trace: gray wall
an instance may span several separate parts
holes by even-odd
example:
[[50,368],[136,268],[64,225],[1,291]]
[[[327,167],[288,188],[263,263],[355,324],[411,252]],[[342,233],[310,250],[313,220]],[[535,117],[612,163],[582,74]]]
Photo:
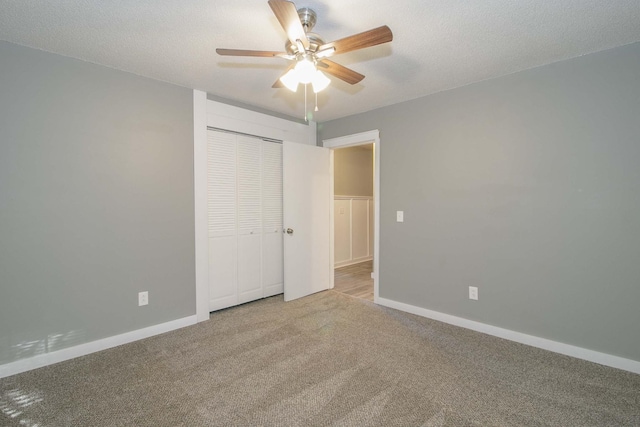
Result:
[[[0,41],[0,364],[195,314],[193,171],[193,91],[114,70]],[[149,291],[150,305],[137,307],[137,292]]]
[[335,195],[361,196],[373,196],[373,150],[369,148],[357,147],[351,147],[334,150],[334,191]]
[[[380,293],[382,297],[533,335],[640,361],[640,176],[640,44],[634,44],[530,70],[323,124],[319,134],[325,139],[379,128],[381,137],[381,218]],[[467,300],[469,286],[479,286],[479,301]],[[405,223],[395,223],[395,210],[405,210]]]

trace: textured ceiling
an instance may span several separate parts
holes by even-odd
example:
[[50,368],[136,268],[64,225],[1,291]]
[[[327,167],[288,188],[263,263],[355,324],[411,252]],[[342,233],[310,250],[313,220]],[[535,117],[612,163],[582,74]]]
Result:
[[[318,13],[318,21],[314,30],[328,42],[386,24],[394,33],[393,43],[332,57],[336,61],[367,76],[361,83],[351,86],[332,77],[332,85],[318,96],[319,112],[314,113],[314,120],[320,122],[370,110],[478,81],[609,48],[640,41],[640,0],[487,0],[481,1],[459,0],[298,0],[297,7],[310,7]],[[192,88],[203,90],[216,96],[299,118],[304,117],[304,93],[270,88],[289,63],[281,58],[220,57],[215,52],[216,47],[267,50],[283,50],[285,35],[265,0],[138,0],[134,1],[70,0],[45,2],[40,0],[1,0],[0,5],[0,39],[68,56]],[[313,111],[313,97],[309,96],[309,110]]]

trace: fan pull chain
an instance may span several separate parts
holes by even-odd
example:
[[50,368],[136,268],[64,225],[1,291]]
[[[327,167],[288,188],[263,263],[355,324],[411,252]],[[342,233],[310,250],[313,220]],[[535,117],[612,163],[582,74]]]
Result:
[[309,121],[308,120],[307,115],[307,84],[304,85],[305,89],[305,116],[304,114],[305,122]]
[[318,95],[316,91],[315,94],[315,110],[313,111],[318,112],[318,102],[317,104]]

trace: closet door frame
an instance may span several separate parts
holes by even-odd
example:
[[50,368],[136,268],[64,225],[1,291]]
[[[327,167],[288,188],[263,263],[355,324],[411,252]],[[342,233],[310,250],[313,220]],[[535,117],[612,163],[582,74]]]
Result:
[[208,249],[207,198],[207,127],[213,127],[253,135],[257,135],[277,140],[286,140],[303,144],[316,145],[316,123],[312,121],[307,122],[288,120],[252,111],[208,99],[205,91],[193,90],[194,124],[194,193],[195,275],[196,279],[195,288],[195,309],[198,322],[209,320],[209,284],[208,263],[209,253]]

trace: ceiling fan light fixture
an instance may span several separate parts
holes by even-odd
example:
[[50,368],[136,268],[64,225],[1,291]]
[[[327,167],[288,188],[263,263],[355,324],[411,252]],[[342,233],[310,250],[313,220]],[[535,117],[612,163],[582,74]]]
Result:
[[312,82],[316,74],[316,68],[313,62],[306,58],[302,58],[304,59],[299,60],[294,69],[298,78],[298,82],[303,84],[307,84]]
[[314,77],[312,81],[313,90],[316,94],[317,93],[323,90],[330,84],[331,80],[323,73],[319,70],[316,70],[315,76]]
[[295,69],[291,69],[281,77],[280,80],[285,87],[293,92],[296,92],[299,84],[298,79],[297,73]]
[[316,22],[317,16],[313,9],[305,8],[297,9],[294,3],[290,0],[268,0],[269,5],[280,25],[287,35],[284,52],[274,51],[230,49],[216,49],[217,54],[225,56],[272,57],[279,57],[290,61],[294,61],[283,76],[273,84],[273,88],[285,87],[293,92],[297,92],[298,86],[304,83],[305,101],[305,119],[306,121],[307,86],[311,83],[316,99],[316,112],[317,110],[317,93],[325,89],[332,82],[325,73],[352,85],[359,83],[365,76],[357,72],[325,58],[335,55],[379,45],[393,41],[393,35],[389,27],[385,25],[327,43],[318,34],[311,32]]

